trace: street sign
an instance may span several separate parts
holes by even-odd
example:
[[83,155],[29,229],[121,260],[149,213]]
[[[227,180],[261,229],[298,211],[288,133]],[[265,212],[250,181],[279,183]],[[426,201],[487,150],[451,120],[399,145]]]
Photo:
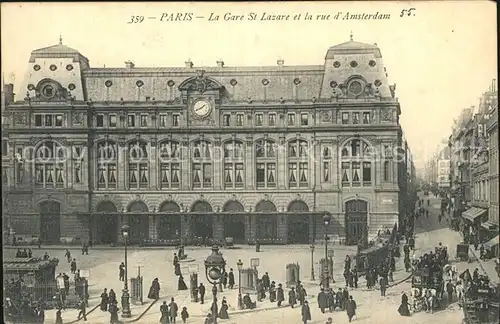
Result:
[[258,267],[260,262],[260,259],[258,258],[252,258],[251,257],[250,262],[251,267]]
[[334,251],[335,250],[332,249],[328,250],[328,257],[334,257]]

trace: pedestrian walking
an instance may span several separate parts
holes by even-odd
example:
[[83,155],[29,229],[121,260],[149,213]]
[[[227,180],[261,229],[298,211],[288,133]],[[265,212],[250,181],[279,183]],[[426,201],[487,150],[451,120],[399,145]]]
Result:
[[61,309],[58,309],[56,313],[56,317],[55,324],[63,324],[62,313],[61,314]]
[[170,302],[169,306],[170,322],[174,324],[176,323],[176,318],[178,315],[178,306],[175,302],[174,298],[171,298],[171,302]]
[[204,304],[204,298],[206,291],[205,287],[202,282],[199,286],[198,289],[200,296],[200,303],[203,304]]
[[291,290],[289,292],[289,304],[291,308],[294,308],[294,306],[297,302],[295,288],[293,287],[291,287]]
[[306,323],[311,320],[311,314],[310,310],[307,299],[303,304],[302,307],[301,311],[302,321],[304,324],[308,324]]
[[450,304],[453,302],[453,293],[455,289],[450,279],[446,285],[447,296],[448,298],[447,300],[449,305]]
[[182,311],[181,312],[181,318],[184,324],[185,322],[186,324],[187,319],[189,318],[189,314],[187,310],[187,307],[183,307]]
[[384,276],[382,276],[379,283],[380,285],[381,296],[384,297],[385,297],[385,295],[388,283],[387,280],[388,279]]
[[163,324],[167,324],[170,322],[169,319],[170,316],[168,306],[166,301],[163,301],[163,303],[160,307],[160,314],[161,312],[160,323]]
[[77,320],[80,320],[81,317],[83,317],[83,320],[86,321],[87,321],[86,312],[86,304],[84,300],[83,299],[80,301],[79,310],[80,310],[78,314]]
[[347,302],[346,303],[346,312],[348,316],[349,322],[351,322],[355,314],[356,316],[356,312],[357,306],[355,301],[354,301],[352,296],[349,296],[349,298]]
[[70,270],[72,274],[75,274],[77,268],[76,259],[73,259],[70,265]]
[[101,300],[100,307],[101,311],[107,311],[108,308],[109,298],[107,291],[107,288],[104,288],[104,290],[102,294],[101,295]]
[[232,267],[228,275],[228,285],[229,289],[233,289],[235,284],[235,279]]
[[[112,324],[119,323],[118,314],[119,308],[118,308],[116,300],[112,301],[109,306],[110,318],[110,323]],[[110,292],[111,294],[111,291]]]
[[280,307],[281,307],[282,302],[285,300],[284,297],[284,293],[281,282],[279,285],[278,283],[277,294],[277,306]]
[[328,295],[325,293],[324,288],[321,288],[320,293],[319,291],[317,299],[318,305],[322,313],[325,313],[325,308],[329,307],[328,306]]
[[124,262],[121,262],[120,266],[119,264],[119,279],[120,281],[124,281],[125,273],[125,267]]

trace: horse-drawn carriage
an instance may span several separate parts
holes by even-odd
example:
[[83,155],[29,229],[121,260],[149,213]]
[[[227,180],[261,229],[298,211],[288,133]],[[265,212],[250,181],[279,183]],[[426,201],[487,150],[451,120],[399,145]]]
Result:
[[359,251],[354,258],[355,264],[359,275],[363,275],[366,274],[367,269],[374,268],[378,268],[387,258],[389,254],[389,247],[386,243],[386,245],[379,246],[375,245],[363,250]]
[[412,284],[412,294],[414,301],[413,307],[415,312],[421,311],[423,310],[431,312],[435,309],[441,307],[442,303],[442,298],[444,291],[444,285],[442,269],[439,271],[433,271],[431,272],[429,268],[421,268],[413,271]]

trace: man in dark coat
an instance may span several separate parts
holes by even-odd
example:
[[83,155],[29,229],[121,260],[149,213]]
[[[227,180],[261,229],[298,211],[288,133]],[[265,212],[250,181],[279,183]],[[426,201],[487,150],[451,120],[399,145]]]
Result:
[[100,309],[103,311],[107,311],[108,307],[109,299],[108,295],[107,290],[105,287],[104,290],[102,294],[101,293],[101,298]]
[[169,311],[168,306],[166,301],[163,301],[163,303],[160,307],[160,311],[161,315],[160,322],[161,324],[165,324],[169,323]]
[[199,288],[198,286],[198,290],[200,294],[200,303],[203,304],[204,304],[204,298],[206,291],[206,289],[204,285],[202,284],[204,283],[200,283]]
[[352,296],[349,296],[349,298],[347,302],[346,303],[346,307],[345,307],[349,320],[349,322],[351,322],[353,317],[356,313],[357,306],[355,301],[354,301]]
[[83,299],[80,301],[79,308],[80,311],[77,318],[78,321],[82,316],[84,321],[87,321],[86,312],[86,304],[84,300]]
[[330,289],[327,295],[328,299],[328,303],[329,311],[331,312],[335,310],[335,295],[333,291],[333,289]]
[[173,297],[172,298],[170,301],[170,305],[168,305],[169,309],[170,318],[170,322],[175,324],[175,320],[177,317],[177,313],[179,310],[179,308]]
[[388,279],[384,276],[380,278],[380,286],[381,296],[384,297],[385,297],[385,295],[388,283],[387,280]]
[[342,299],[344,307],[344,310],[347,304],[348,299],[349,301],[349,294],[347,288],[348,287],[344,288],[343,292],[342,293]]
[[400,307],[398,308],[398,312],[399,312],[401,316],[410,316],[409,306],[407,294],[403,293]]
[[455,290],[453,285],[450,279],[446,285],[446,289],[448,298],[448,304],[451,304],[453,301],[453,294],[454,290]]
[[173,266],[175,267],[179,262],[179,258],[176,253],[174,253],[173,262]]
[[268,290],[268,289],[270,285],[270,279],[267,271],[262,277],[262,283],[264,290]]
[[270,302],[275,302],[276,300],[276,288],[275,281],[272,281],[269,288],[269,294]]
[[119,265],[119,279],[120,281],[124,281],[125,273],[125,266],[123,262]]
[[229,289],[233,289],[235,284],[235,279],[234,275],[233,270],[231,267],[229,274],[228,275],[228,283]]
[[73,275],[75,273],[77,268],[76,259],[73,259],[70,265],[70,270]]
[[352,271],[352,276],[354,284],[354,288],[358,288],[358,274],[356,266],[355,266],[353,270]]
[[169,305],[169,308],[170,322],[175,324],[176,322],[176,318],[178,315],[178,305],[175,303],[174,298],[171,298],[171,301]]
[[159,299],[160,284],[159,283],[158,278],[155,278],[152,283],[149,291],[148,298],[149,299],[155,300]]
[[322,313],[325,313],[325,308],[329,307],[328,306],[328,295],[325,293],[324,288],[321,288],[320,292],[318,293],[317,302],[318,300],[318,305]]
[[343,289],[339,288],[336,294],[336,306],[340,308],[341,309],[343,309],[344,306],[342,294],[342,290]]
[[284,292],[282,286],[282,284],[279,284],[277,290],[277,306],[280,307],[281,307],[281,305],[284,300]]
[[297,303],[296,294],[294,287],[293,286],[289,292],[289,304],[291,308],[294,308],[294,305]]
[[307,321],[311,320],[311,316],[310,309],[308,303],[308,301],[304,301],[304,303],[302,306],[301,312],[302,318],[302,322],[305,324],[307,324]]

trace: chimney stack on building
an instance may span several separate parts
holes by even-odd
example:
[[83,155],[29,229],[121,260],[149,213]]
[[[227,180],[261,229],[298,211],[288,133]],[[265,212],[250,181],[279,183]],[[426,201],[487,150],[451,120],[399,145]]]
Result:
[[280,57],[277,61],[277,65],[281,67],[284,65],[284,60],[281,58]]
[[224,67],[224,61],[222,59],[218,59],[220,60],[216,60],[218,61],[216,62],[218,67],[220,68]]
[[185,67],[189,68],[193,68],[193,61],[192,63],[191,59],[188,59],[185,63]]
[[127,69],[131,69],[135,67],[135,64],[131,61],[126,61],[125,64]]
[[496,83],[496,79],[493,79],[492,82],[491,88],[492,87],[491,91],[494,92],[497,90],[496,87],[497,86]]

